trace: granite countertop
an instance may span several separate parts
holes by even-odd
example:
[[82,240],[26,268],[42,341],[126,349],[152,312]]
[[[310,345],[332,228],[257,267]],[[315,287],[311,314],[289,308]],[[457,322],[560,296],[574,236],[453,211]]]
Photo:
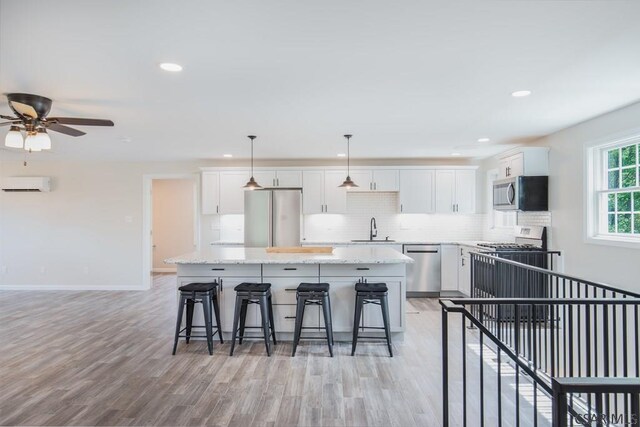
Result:
[[[305,241],[300,242],[304,246],[319,246],[342,245],[356,246],[369,245],[398,245],[421,244],[432,244],[436,245],[443,244],[462,245],[475,248],[478,248],[478,243],[488,243],[488,241],[445,240],[424,241],[410,241],[406,240],[390,241],[379,240],[373,241],[361,241],[357,242],[347,241]],[[219,241],[211,242],[211,246],[244,246],[243,242]]]
[[291,254],[273,253],[267,253],[264,248],[224,247],[213,247],[178,256],[165,260],[165,263],[176,264],[387,264],[412,263],[412,259],[391,248],[370,246],[366,247],[335,247],[332,254],[315,254],[297,253]]

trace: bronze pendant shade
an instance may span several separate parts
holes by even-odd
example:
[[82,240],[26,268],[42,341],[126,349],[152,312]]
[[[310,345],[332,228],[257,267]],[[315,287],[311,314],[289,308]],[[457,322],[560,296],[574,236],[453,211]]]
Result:
[[347,140],[347,176],[344,182],[340,185],[339,184],[339,188],[345,188],[350,189],[348,188],[360,187],[351,179],[350,174],[350,138],[353,136],[350,134],[345,134],[344,136]]
[[249,180],[249,181],[242,187],[249,190],[252,190],[262,188],[256,181],[253,176],[253,144],[256,137],[255,135],[249,135],[248,138],[250,139],[251,145],[251,176]]

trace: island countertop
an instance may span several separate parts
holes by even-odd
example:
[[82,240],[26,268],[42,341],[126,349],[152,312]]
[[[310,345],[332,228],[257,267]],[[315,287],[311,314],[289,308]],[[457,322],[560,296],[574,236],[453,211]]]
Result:
[[239,247],[212,247],[167,259],[164,263],[179,264],[391,264],[412,263],[412,259],[391,248],[371,246],[360,246],[356,247],[335,247],[332,254],[294,253],[267,253],[265,248]]

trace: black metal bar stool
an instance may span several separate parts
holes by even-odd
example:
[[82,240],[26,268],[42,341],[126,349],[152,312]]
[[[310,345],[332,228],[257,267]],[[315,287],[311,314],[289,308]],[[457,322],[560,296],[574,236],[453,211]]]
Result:
[[[355,284],[356,298],[354,318],[352,349],[352,357],[355,353],[358,338],[373,339],[386,339],[390,357],[394,357],[393,356],[389,323],[388,304],[388,289],[386,283],[373,283],[359,282]],[[384,327],[359,326],[361,321],[363,305],[372,304],[379,305],[381,308]],[[359,336],[358,330],[361,329],[384,329],[385,333],[385,337],[371,336]]]
[[[275,346],[277,344],[274,326],[271,290],[271,283],[241,283],[234,288],[236,292],[236,298],[230,356],[233,355],[236,339],[239,338],[239,344],[242,344],[245,332],[245,329],[262,329],[266,348],[269,357],[271,353],[269,334],[270,332]],[[247,310],[249,304],[256,304],[260,306],[261,318],[262,326],[245,326]],[[240,333],[238,337],[238,330]]]
[[333,355],[333,333],[331,315],[331,309],[329,293],[330,284],[326,283],[301,283],[297,288],[296,295],[297,304],[296,307],[296,318],[293,344],[292,357],[295,356],[296,350],[300,339],[323,339],[320,337],[301,337],[302,329],[318,329],[314,327],[303,327],[304,312],[307,305],[315,305],[322,306],[325,327],[326,337],[331,358]]
[[[213,336],[217,333],[222,344],[223,340],[220,327],[220,313],[217,295],[218,282],[213,282],[209,283],[192,283],[179,287],[180,297],[173,350],[172,354],[175,355],[179,338],[186,338],[187,345],[191,338],[202,338],[206,336],[209,354],[213,355]],[[193,325],[193,317],[194,307],[196,303],[202,303],[205,326]],[[192,335],[192,328],[205,328],[205,335]],[[183,315],[185,304],[187,308],[186,326],[181,329]],[[216,320],[216,329],[213,333],[212,318],[212,307]],[[181,335],[182,331],[186,334]]]

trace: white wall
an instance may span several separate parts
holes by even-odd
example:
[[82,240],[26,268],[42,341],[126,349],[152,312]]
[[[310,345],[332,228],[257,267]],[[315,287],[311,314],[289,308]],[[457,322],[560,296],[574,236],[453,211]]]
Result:
[[143,175],[151,173],[198,173],[199,163],[140,163],[32,161],[24,168],[21,161],[13,159],[1,159],[0,164],[0,178],[7,176],[52,176],[52,191],[48,193],[0,193],[0,287],[90,289],[141,289],[143,285],[142,268],[142,249]]
[[537,141],[534,145],[546,145],[550,147],[550,204],[553,221],[554,247],[565,251],[565,272],[589,279],[640,292],[640,249],[598,245],[584,242],[584,148],[586,144],[617,134],[640,128],[640,102],[627,107],[585,122],[561,131]]

